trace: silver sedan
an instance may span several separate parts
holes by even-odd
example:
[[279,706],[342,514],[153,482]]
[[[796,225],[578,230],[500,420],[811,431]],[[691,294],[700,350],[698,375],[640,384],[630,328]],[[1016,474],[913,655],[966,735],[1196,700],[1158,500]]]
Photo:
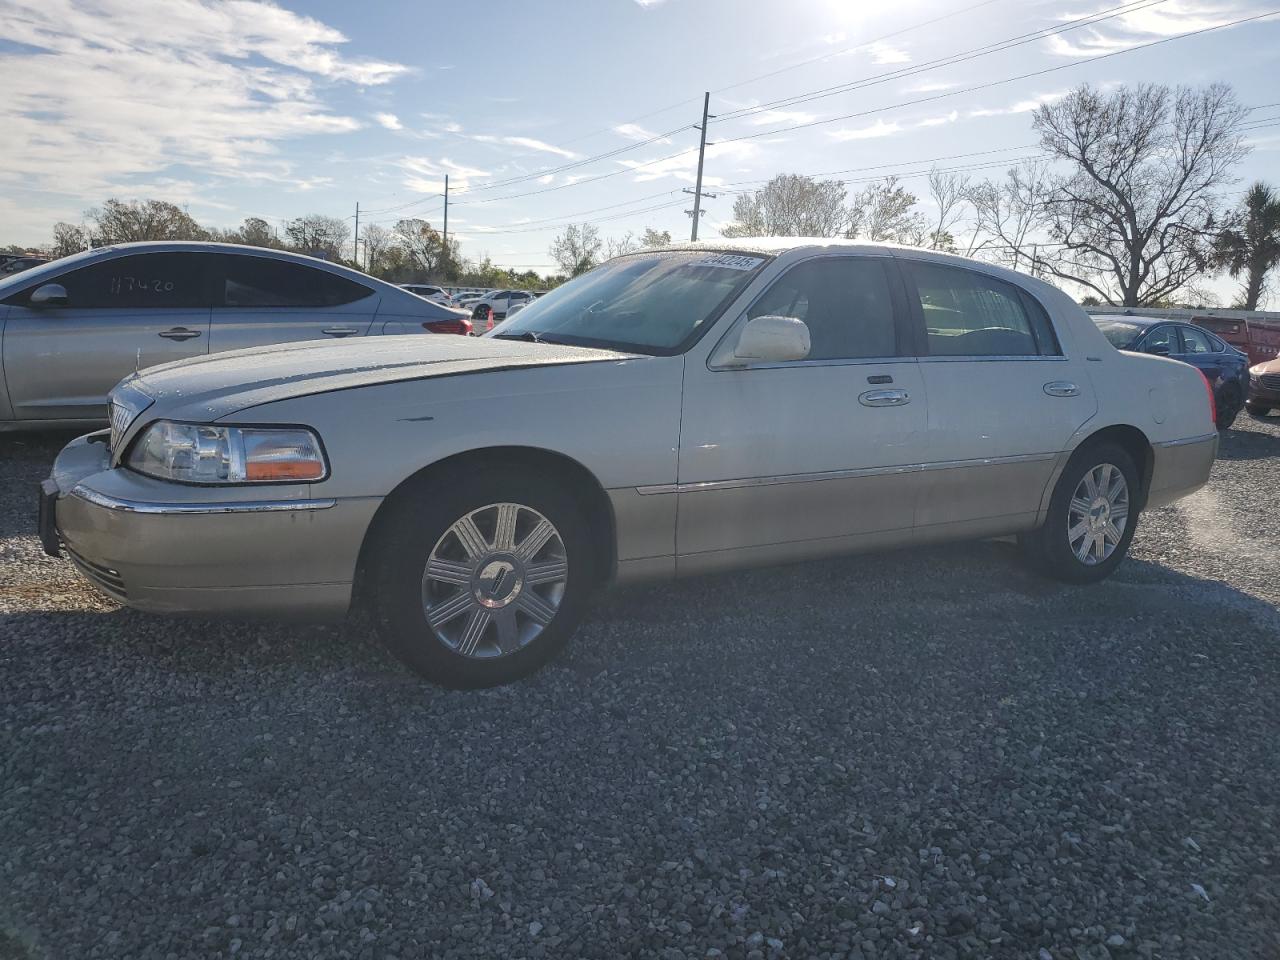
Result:
[[126,375],[154,365],[229,350],[302,340],[355,338],[370,334],[470,333],[470,315],[425,300],[399,288],[336,264],[282,251],[218,243],[160,242],[121,244],[60,259],[0,281],[0,430],[105,423],[108,391]]
[[76,440],[60,455],[41,495],[41,536],[50,553],[65,548],[84,575],[121,602],[150,611],[340,617],[355,601],[369,605],[392,648],[412,667],[445,685],[474,686],[505,682],[537,668],[566,643],[596,586],[967,538],[1018,535],[1029,563],[1071,583],[1098,580],[1122,563],[1142,511],[1186,495],[1206,482],[1218,443],[1208,391],[1198,370],[1166,359],[1117,352],[1070,298],[1043,282],[996,267],[932,252],[843,242],[780,240],[681,246],[621,256],[549,293],[482,338],[401,338],[289,345],[172,364],[129,378],[113,392],[111,432]]

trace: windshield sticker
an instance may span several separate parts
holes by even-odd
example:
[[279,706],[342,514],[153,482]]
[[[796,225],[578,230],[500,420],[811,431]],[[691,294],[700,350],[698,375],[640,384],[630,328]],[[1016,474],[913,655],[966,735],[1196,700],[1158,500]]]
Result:
[[742,255],[722,254],[704,258],[693,262],[694,265],[721,267],[734,270],[747,271],[753,270],[764,262],[764,258]]

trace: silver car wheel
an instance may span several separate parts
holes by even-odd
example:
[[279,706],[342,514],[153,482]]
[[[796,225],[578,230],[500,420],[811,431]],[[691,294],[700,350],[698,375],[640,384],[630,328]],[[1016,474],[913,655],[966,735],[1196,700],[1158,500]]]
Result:
[[486,505],[468,513],[451,525],[434,546],[423,573],[421,590],[424,617],[437,638],[454,652],[469,658],[495,658],[513,653],[535,640],[554,619],[565,594],[568,576],[568,560],[562,538],[553,524],[541,513],[525,505],[507,502]]
[[1086,473],[1077,486],[1069,505],[1067,523],[1069,544],[1077,559],[1087,566],[1094,566],[1107,560],[1116,550],[1125,533],[1129,510],[1129,492],[1124,473],[1113,464],[1103,463],[1095,466]]

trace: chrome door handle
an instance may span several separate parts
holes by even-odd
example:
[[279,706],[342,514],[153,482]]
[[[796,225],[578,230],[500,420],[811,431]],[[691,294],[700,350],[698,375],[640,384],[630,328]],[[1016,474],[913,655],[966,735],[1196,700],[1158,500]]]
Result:
[[862,405],[870,407],[884,407],[903,406],[911,400],[908,391],[897,389],[884,389],[867,391],[859,395],[858,399]]
[[158,336],[177,341],[183,341],[201,336],[201,331],[193,330],[183,327],[176,327],[166,331],[160,332]]
[[335,337],[344,337],[357,334],[360,332],[357,328],[345,327],[329,327],[322,330],[324,334]]
[[1080,392],[1079,387],[1075,383],[1068,381],[1053,381],[1048,383],[1044,384],[1043,389],[1044,393],[1053,397],[1073,397],[1078,396]]

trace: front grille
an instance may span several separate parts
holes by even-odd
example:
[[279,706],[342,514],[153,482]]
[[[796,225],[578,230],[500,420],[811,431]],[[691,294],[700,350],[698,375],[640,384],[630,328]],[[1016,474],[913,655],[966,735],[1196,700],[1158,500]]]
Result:
[[1271,390],[1280,390],[1280,374],[1266,374],[1259,376],[1260,384],[1265,388]]
[[111,568],[86,560],[68,547],[67,551],[71,559],[81,573],[101,590],[112,598],[122,602],[127,601],[127,592],[124,581],[119,572]]
[[131,410],[112,400],[109,406],[110,432],[110,449],[114,453],[117,449],[120,438],[128,426],[134,414]]

